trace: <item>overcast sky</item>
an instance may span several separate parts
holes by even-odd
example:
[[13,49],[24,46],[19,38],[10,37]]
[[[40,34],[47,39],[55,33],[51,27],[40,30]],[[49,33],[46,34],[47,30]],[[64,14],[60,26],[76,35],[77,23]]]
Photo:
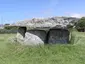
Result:
[[33,17],[38,18],[48,17],[55,16],[68,16],[77,17],[81,17],[85,15],[85,0],[0,0],[0,24],[3,23],[3,24],[6,23],[14,23],[21,20],[27,20],[25,19],[35,18]]

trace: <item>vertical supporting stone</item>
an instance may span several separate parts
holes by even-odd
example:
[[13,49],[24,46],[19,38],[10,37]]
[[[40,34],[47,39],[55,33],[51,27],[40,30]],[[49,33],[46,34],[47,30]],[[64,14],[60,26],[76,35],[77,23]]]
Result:
[[21,43],[22,41],[23,43],[24,39],[26,31],[26,27],[19,27],[17,34],[17,41]]
[[43,30],[28,30],[25,35],[24,42],[25,45],[35,45],[44,44],[46,37],[46,32]]
[[49,32],[48,39],[48,43],[55,44],[56,43],[65,44],[69,42],[69,31],[68,30],[60,29],[51,29]]

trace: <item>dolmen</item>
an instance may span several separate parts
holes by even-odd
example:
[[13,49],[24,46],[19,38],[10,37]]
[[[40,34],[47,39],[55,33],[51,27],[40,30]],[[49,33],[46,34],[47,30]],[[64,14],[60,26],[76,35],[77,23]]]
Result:
[[16,39],[17,37],[17,42],[21,43],[19,44],[28,45],[36,45],[51,44],[68,44],[69,40],[69,35],[70,33],[67,26],[67,25],[71,24],[72,26],[74,21],[75,23],[77,20],[77,18],[67,17],[53,17],[49,18],[37,18],[39,19],[35,18],[28,20],[21,21],[14,24],[11,24],[10,27],[17,27],[18,29]]

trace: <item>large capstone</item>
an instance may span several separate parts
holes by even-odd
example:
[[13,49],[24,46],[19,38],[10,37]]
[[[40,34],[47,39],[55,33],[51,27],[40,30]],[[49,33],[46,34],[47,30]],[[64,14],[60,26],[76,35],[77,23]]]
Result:
[[28,30],[25,34],[25,36],[23,44],[28,45],[40,45],[44,44],[46,37],[45,39],[46,35],[46,32],[41,30]]
[[68,30],[60,29],[52,29],[49,31],[48,38],[48,43],[53,44],[57,43],[62,44],[68,43],[69,39],[69,31]]

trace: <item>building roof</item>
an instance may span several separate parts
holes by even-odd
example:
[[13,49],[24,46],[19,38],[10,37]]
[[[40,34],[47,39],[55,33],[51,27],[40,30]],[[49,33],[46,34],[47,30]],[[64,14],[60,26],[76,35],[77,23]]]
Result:
[[26,27],[30,29],[35,29],[33,28],[37,29],[35,28],[41,28],[39,29],[44,28],[67,28],[67,25],[70,23],[79,21],[78,20],[78,18],[68,17],[50,17],[52,18],[48,18],[40,19],[34,18],[30,20],[26,20],[18,22],[14,24],[9,25],[15,27]]

